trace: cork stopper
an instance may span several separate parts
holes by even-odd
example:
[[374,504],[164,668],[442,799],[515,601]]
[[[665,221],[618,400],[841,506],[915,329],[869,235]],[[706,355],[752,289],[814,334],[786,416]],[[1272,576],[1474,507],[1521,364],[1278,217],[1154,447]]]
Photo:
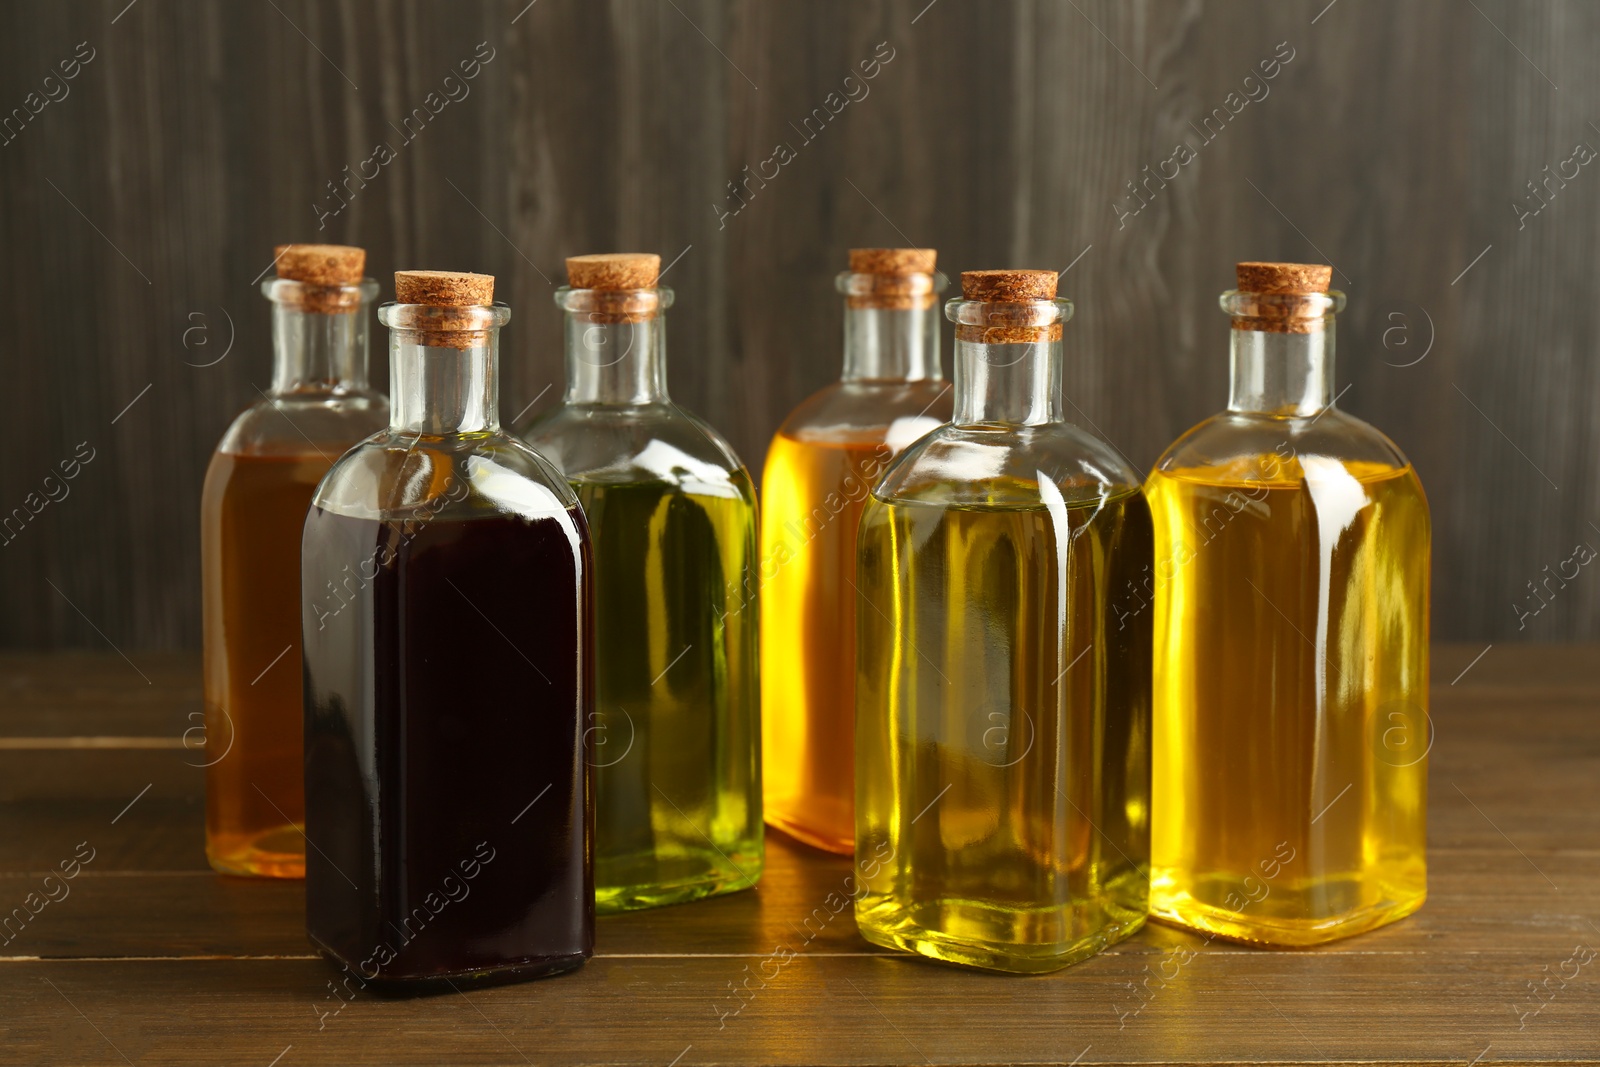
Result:
[[1332,269],[1330,265],[1268,262],[1239,262],[1236,266],[1239,300],[1233,324],[1233,329],[1277,333],[1310,333],[1324,330],[1327,301],[1315,298],[1330,291]]
[[468,307],[489,305],[493,303],[494,276],[471,273],[421,270],[395,272],[396,302],[404,304],[417,304],[441,307]]
[[582,311],[588,321],[595,323],[638,323],[655,317],[662,306],[657,291],[660,269],[660,256],[652,253],[606,253],[568,257],[566,261],[569,285],[574,292],[571,306]]
[[421,270],[395,272],[396,304],[417,308],[408,327],[416,343],[429,347],[462,349],[484,347],[491,343],[492,331],[484,327],[493,317],[488,313],[493,302],[494,276],[475,273]]
[[278,278],[302,284],[297,305],[303,312],[329,314],[351,310],[360,306],[361,296],[358,288],[364,277],[366,254],[364,249],[350,246],[317,244],[286,244],[275,246],[274,262]]
[[366,255],[365,250],[359,247],[319,244],[286,244],[275,246],[275,264],[278,277],[315,285],[338,286],[359,284],[364,275]]
[[935,274],[937,252],[933,249],[907,248],[857,248],[849,251],[849,269],[838,278],[839,290],[847,295],[847,307],[898,310],[923,310],[933,307],[943,280]]
[[1261,262],[1239,262],[1236,266],[1238,289],[1242,292],[1274,294],[1327,293],[1330,287],[1332,268],[1328,265]]
[[656,287],[660,271],[660,256],[652,253],[608,253],[568,257],[566,261],[569,283],[572,288],[607,290],[636,290]]
[[856,248],[849,251],[849,268],[852,273],[891,275],[915,273],[931,273],[935,270],[937,255],[936,249],[908,248]]
[[1057,272],[1046,270],[982,270],[963,272],[961,276],[963,298],[994,303],[1010,303],[1055,298],[1058,278]]
[[1017,305],[1014,311],[1001,307],[988,308],[986,324],[957,323],[956,339],[987,344],[1023,343],[1061,340],[1063,324],[1058,320],[1040,325],[1036,320],[1034,302],[1055,299],[1059,274],[1051,270],[980,270],[963,272],[961,276],[963,299],[991,305]]

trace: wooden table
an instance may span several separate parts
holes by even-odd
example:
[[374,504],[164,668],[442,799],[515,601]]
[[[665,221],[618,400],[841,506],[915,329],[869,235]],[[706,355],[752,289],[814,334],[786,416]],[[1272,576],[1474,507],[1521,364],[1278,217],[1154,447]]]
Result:
[[1018,978],[963,971],[881,953],[858,938],[847,907],[832,915],[850,864],[770,835],[767,874],[757,890],[710,902],[601,920],[595,959],[575,975],[524,985],[399,1001],[332,992],[334,971],[311,954],[303,935],[301,884],[223,879],[208,870],[202,852],[202,754],[185,748],[184,732],[200,722],[199,668],[193,658],[113,655],[0,656],[0,917],[23,904],[65,860],[94,857],[0,948],[0,1063],[298,1064],[363,1062],[509,1064],[895,1063],[1600,1062],[1600,925],[1600,647],[1439,647],[1434,665],[1429,902],[1417,916],[1383,930],[1314,951],[1265,951],[1226,946],[1155,925],[1103,955],[1050,977]]

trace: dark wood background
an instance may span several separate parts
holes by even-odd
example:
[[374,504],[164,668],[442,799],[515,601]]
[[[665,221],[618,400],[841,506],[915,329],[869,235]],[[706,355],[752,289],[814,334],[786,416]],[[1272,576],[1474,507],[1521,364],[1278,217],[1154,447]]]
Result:
[[[364,245],[387,294],[396,267],[491,271],[516,315],[504,336],[505,414],[560,393],[560,326],[550,295],[566,254],[623,249],[660,251],[679,301],[670,319],[672,393],[724,431],[754,470],[785,411],[838,374],[840,305],[830,283],[851,245],[935,245],[945,268],[1069,267],[1061,286],[1080,309],[1067,334],[1067,392],[1078,416],[1142,465],[1225,400],[1227,322],[1214,304],[1238,258],[1330,260],[1351,304],[1339,323],[1341,405],[1390,433],[1417,464],[1435,513],[1435,636],[1446,639],[1553,640],[1600,637],[1600,567],[1585,567],[1533,615],[1529,589],[1585,544],[1600,549],[1600,382],[1596,362],[1600,165],[1585,165],[1534,214],[1528,184],[1600,140],[1600,6],[1585,2],[1314,0],[1298,3],[914,0],[767,3],[714,0],[500,0],[492,3],[113,0],[0,5],[0,115],[20,106],[85,41],[95,57],[0,149],[0,338],[8,406],[0,464],[0,514],[18,506],[85,441],[96,457],[0,554],[0,645],[186,648],[199,643],[198,502],[206,460],[227,423],[269,378],[267,305],[254,284],[280,241],[328,240]],[[1286,42],[1294,58],[1135,216],[1126,184],[1161,160]],[[465,99],[448,104],[409,144],[392,128],[483,43],[494,52]],[[885,42],[894,58],[808,143],[795,128]],[[398,157],[319,231],[328,186],[386,140]],[[798,154],[733,217],[726,187],[782,141]],[[387,381],[381,328],[375,327],[374,381]]]

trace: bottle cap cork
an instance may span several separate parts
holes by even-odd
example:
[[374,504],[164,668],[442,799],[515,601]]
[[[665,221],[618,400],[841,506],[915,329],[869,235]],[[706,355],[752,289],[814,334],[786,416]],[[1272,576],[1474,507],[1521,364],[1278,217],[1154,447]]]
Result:
[[587,321],[595,323],[638,323],[654,318],[670,301],[670,291],[657,289],[660,271],[660,256],[652,253],[605,253],[568,257],[566,263],[570,290],[564,307],[585,314]]
[[380,320],[393,329],[403,332],[414,342],[429,347],[464,349],[488,346],[492,338],[492,327],[503,324],[510,314],[505,305],[493,305],[494,276],[475,273],[421,270],[395,272],[396,303],[380,309]]
[[931,273],[935,270],[937,255],[936,249],[908,248],[856,248],[849,251],[849,268],[851,272],[865,274],[896,275],[914,273]]
[[283,282],[294,282],[295,286],[277,286],[273,298],[308,313],[329,314],[352,311],[361,307],[363,296],[359,288],[364,279],[366,253],[364,249],[351,246],[295,243],[275,246],[274,264],[277,278]]
[[366,256],[365,250],[359,247],[321,244],[286,244],[275,246],[275,266],[278,277],[313,285],[342,286],[359,284],[364,276]]
[[937,254],[935,249],[899,248],[857,248],[849,251],[849,270],[838,277],[838,289],[847,296],[847,306],[851,308],[873,308],[893,310],[923,310],[933,306],[946,279],[935,273]]
[[962,272],[961,279],[964,299],[996,303],[1011,303],[1056,298],[1058,273],[1048,270],[981,270]]
[[1236,263],[1237,291],[1227,296],[1234,329],[1273,333],[1311,333],[1323,330],[1328,315],[1340,305],[1338,294],[1329,295],[1332,270],[1330,265],[1251,261]]
[[493,303],[494,277],[475,273],[422,270],[396,271],[395,278],[396,303],[415,304],[443,307],[461,307],[486,306]]
[[566,261],[569,283],[573,289],[632,290],[654,288],[657,284],[660,272],[660,256],[652,253],[608,253],[568,257]]
[[1271,294],[1327,293],[1330,287],[1332,268],[1328,265],[1263,262],[1240,262],[1236,264],[1237,286],[1240,292]]
[[[1063,315],[1054,305],[1059,274],[1051,270],[980,270],[963,272],[961,276],[963,300],[971,302],[957,321],[956,336],[958,340],[990,344],[1029,343],[1061,340]],[[1047,316],[1039,313],[1039,301],[1051,301]]]

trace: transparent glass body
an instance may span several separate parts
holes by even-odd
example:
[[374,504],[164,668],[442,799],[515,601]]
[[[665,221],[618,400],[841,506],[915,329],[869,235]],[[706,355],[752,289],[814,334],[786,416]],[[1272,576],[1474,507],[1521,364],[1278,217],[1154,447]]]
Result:
[[[854,817],[856,548],[860,516],[872,488],[901,450],[948,420],[952,408],[950,384],[941,376],[937,293],[946,285],[943,275],[922,274],[896,279],[896,289],[922,290],[911,298],[889,299],[874,297],[875,274],[840,274],[837,285],[846,296],[842,379],[811,396],[790,414],[771,441],[762,482],[761,560],[763,774],[766,822],[814,846],[848,854],[854,847]],[[878,302],[927,306],[860,306]]]
[[1145,485],[1156,532],[1153,570],[1114,592],[1119,618],[1153,614],[1156,661],[1151,915],[1223,938],[1305,947],[1370,929],[1413,912],[1425,899],[1426,758],[1432,735],[1427,715],[1430,521],[1423,490],[1407,460],[1386,436],[1333,406],[1334,312],[1344,303],[1341,293],[1270,297],[1229,292],[1222,305],[1235,316],[1229,409],[1186,432],[1160,459]]
[[352,449],[324,477],[304,524],[302,582],[305,671],[308,934],[325,954],[379,987],[410,988],[535,977],[578,967],[593,949],[592,804],[582,738],[593,703],[589,538],[578,500],[553,466],[497,424],[497,338],[506,307],[449,308],[388,304],[379,313],[390,328],[393,410],[389,426]]
[[1147,890],[1150,678],[1149,619],[1112,619],[1108,595],[1149,564],[1151,529],[1137,474],[1107,445],[1062,420],[1060,340],[985,343],[962,336],[995,320],[1058,334],[1072,306],[1063,300],[1004,305],[952,300],[946,310],[958,323],[953,421],[906,449],[874,490],[861,519],[857,583],[857,923],[866,940],[949,962],[1020,973],[1057,970],[1131,934],[1144,922]]
[[213,869],[235,875],[302,877],[304,873],[301,654],[298,589],[300,529],[316,485],[339,455],[387,421],[387,401],[367,385],[369,325],[377,284],[369,279],[347,287],[308,286],[275,277],[261,287],[273,306],[273,372],[270,390],[233,420],[210,461],[203,489],[201,530],[207,857]]
[[595,890],[597,911],[605,913],[683,902],[748,888],[760,877],[763,861],[759,744],[755,494],[748,473],[719,433],[672,403],[666,390],[663,318],[673,296],[666,288],[620,292],[562,288],[556,298],[565,311],[567,387],[563,402],[521,427],[522,435],[559,468],[582,504],[594,540],[597,686],[595,711],[588,725],[596,793]]

